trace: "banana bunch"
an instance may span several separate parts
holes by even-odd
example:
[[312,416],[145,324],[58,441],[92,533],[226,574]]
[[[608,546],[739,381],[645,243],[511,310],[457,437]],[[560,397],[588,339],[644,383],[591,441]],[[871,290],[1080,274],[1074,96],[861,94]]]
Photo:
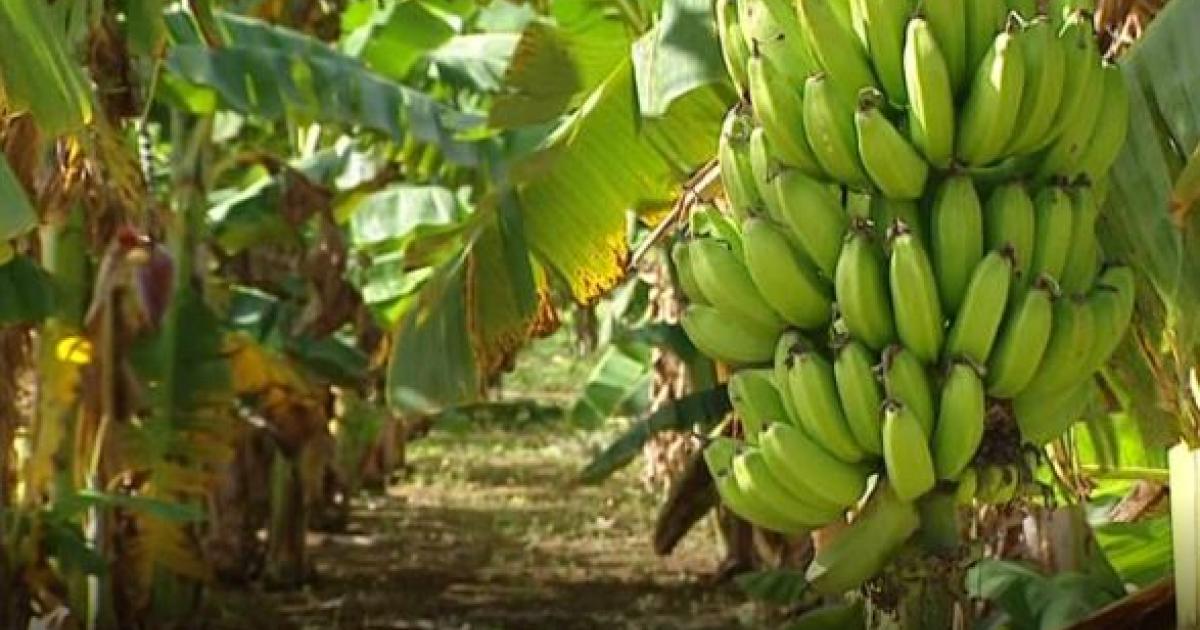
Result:
[[1030,4],[997,0],[722,0],[716,4],[723,57],[742,100],[730,110],[717,144],[726,206],[695,214],[670,259],[687,302],[681,325],[698,350],[735,368],[727,388],[739,422],[733,436],[714,438],[704,453],[720,495],[728,508],[759,527],[793,535],[821,527],[836,532],[809,569],[811,583],[822,592],[843,592],[874,576],[921,524],[916,502],[932,491],[950,493],[962,502],[1007,502],[1021,495],[1023,468],[982,447],[1007,424],[1036,446],[1063,434],[1090,399],[1092,380],[1118,346],[1133,314],[1135,289],[1132,269],[1107,260],[1096,235],[1109,169],[1124,143],[1129,111],[1122,73],[1099,58],[1090,21],[1081,13],[1041,15]]

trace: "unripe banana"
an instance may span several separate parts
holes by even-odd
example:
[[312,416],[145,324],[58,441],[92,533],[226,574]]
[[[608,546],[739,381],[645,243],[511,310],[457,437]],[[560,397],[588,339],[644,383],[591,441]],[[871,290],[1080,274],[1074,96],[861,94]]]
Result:
[[1048,186],[1040,191],[1034,199],[1035,209],[1035,242],[1031,267],[1029,272],[1033,278],[1045,274],[1057,280],[1061,278],[1070,250],[1070,246],[1073,229],[1073,214],[1071,201],[1065,190],[1058,186]]
[[[882,113],[883,94],[873,88],[865,88],[860,94],[854,119],[857,136],[857,146],[862,165],[877,188],[887,197],[897,199],[918,199],[924,190],[929,168],[925,160]],[[863,0],[878,2],[894,2],[897,0]]]
[[765,504],[777,508],[778,512],[791,520],[807,526],[815,527],[824,525],[840,517],[842,510],[828,504],[816,505],[801,497],[784,485],[768,467],[761,452],[755,448],[748,448],[734,457],[732,464],[735,481],[744,493],[762,499]]
[[777,221],[781,220],[779,214],[780,201],[778,199],[773,182],[781,167],[768,140],[762,127],[754,127],[750,134],[748,150],[752,176],[760,197],[764,203],[766,215]]
[[889,199],[879,195],[873,195],[870,200],[870,219],[874,224],[876,237],[881,242],[886,239],[888,229],[898,221],[903,222],[922,245],[928,247],[928,239],[923,214],[916,201]]
[[961,474],[957,481],[957,486],[955,492],[955,498],[957,504],[964,505],[971,505],[977,493],[978,487],[978,474],[974,468],[966,468]]
[[795,404],[792,399],[788,373],[791,366],[793,354],[798,353],[808,342],[799,331],[787,330],[779,338],[774,350],[773,365],[774,381],[780,393],[788,418],[788,422],[797,427],[801,426],[798,413]]
[[827,74],[819,73],[808,78],[805,84],[803,103],[804,117],[804,131],[818,163],[827,174],[835,180],[854,188],[864,188],[869,184],[858,154],[854,120],[853,100],[847,100],[837,92]]
[[937,477],[946,480],[956,480],[973,458],[982,440],[984,431],[986,398],[983,383],[974,367],[966,362],[954,362],[951,367],[941,392],[937,423],[935,429],[932,448]]
[[[964,108],[957,135],[957,157],[965,163],[974,166],[984,166],[1000,158],[1015,129],[1023,90],[1025,69],[1021,48],[1013,43],[1013,36],[1005,31],[997,36],[979,66]],[[995,0],[974,0],[976,4]]]
[[880,250],[873,241],[868,227],[860,225],[851,230],[840,255],[835,274],[835,294],[839,310],[851,335],[860,340],[873,350],[880,350],[895,339],[895,332],[884,263]]
[[[968,66],[966,14],[966,6],[964,0],[924,0],[921,4],[933,36],[941,53],[944,57],[952,92],[957,93],[965,89],[969,83],[969,78],[977,66]],[[911,82],[908,89],[911,96]]]
[[866,454],[856,442],[849,428],[840,404],[832,364],[810,347],[801,347],[800,351],[792,354],[788,371],[788,385],[791,391],[791,399],[795,407],[802,427],[808,435],[837,458],[849,463],[861,461]]
[[806,580],[815,591],[824,595],[840,595],[858,588],[867,580],[877,575],[918,528],[920,523],[918,512],[912,503],[901,500],[887,482],[880,481],[876,486],[864,508],[852,524],[836,533],[833,538],[820,547],[805,573]]
[[847,225],[847,218],[841,206],[840,197],[837,189],[809,177],[795,169],[783,169],[776,176],[773,183],[780,206],[778,210],[782,223],[787,226],[805,256],[812,261],[826,278],[833,278]]
[[900,341],[924,363],[933,363],[938,358],[944,338],[943,319],[933,267],[923,246],[902,222],[897,222],[892,229],[889,271],[889,284],[896,328]]
[[1006,150],[1008,154],[1020,155],[1035,151],[1046,145],[1053,138],[1047,138],[1054,124],[1059,105],[1063,97],[1063,86],[1066,81],[1066,63],[1065,50],[1058,40],[1053,26],[1048,18],[1041,16],[1032,21],[1017,37],[1018,44],[1022,49],[1025,68],[1025,82],[1018,114],[1018,123]]
[[903,58],[906,26],[912,11],[911,1],[907,0],[851,0],[859,8],[861,29],[864,33],[869,55],[878,79],[891,102],[897,104],[907,103],[907,94],[904,81]]
[[877,198],[883,198],[878,195],[872,195],[867,193],[854,191],[847,191],[845,196],[844,209],[847,216],[852,222],[856,220],[872,220],[871,207],[872,201]]
[[1080,371],[1086,368],[1096,339],[1093,312],[1085,298],[1078,296],[1064,297],[1055,302],[1051,337],[1034,377],[1018,398],[1029,396],[1035,398],[1054,392],[1061,392],[1067,386],[1091,374]]
[[1082,13],[1073,13],[1059,32],[1058,42],[1063,48],[1065,70],[1062,94],[1055,116],[1055,121],[1044,140],[1043,147],[1055,140],[1067,126],[1078,120],[1081,108],[1087,107],[1088,86],[1099,80],[1099,56],[1096,50],[1095,35],[1091,19]]
[[902,403],[918,421],[926,438],[932,436],[935,420],[935,402],[932,385],[925,367],[910,351],[899,345],[892,345],[883,353],[882,362],[883,383],[886,397]]
[[707,301],[727,313],[736,314],[744,319],[756,322],[765,329],[779,331],[785,327],[784,321],[769,305],[758,290],[745,264],[730,250],[714,239],[701,239],[693,242],[690,254],[695,277],[700,288]]
[[776,423],[769,427],[761,437],[761,450],[769,467],[786,486],[802,496],[843,508],[855,505],[862,496],[866,488],[867,475],[862,468],[840,461],[806,435],[803,430],[786,424]]
[[915,500],[933,488],[936,480],[933,460],[928,445],[928,436],[923,430],[921,423],[911,410],[902,403],[889,399],[884,405],[883,441],[884,459],[887,476],[899,499],[906,501]]
[[723,59],[729,77],[739,95],[746,95],[747,83],[746,65],[750,56],[750,51],[741,33],[737,9],[736,0],[716,0],[716,11],[717,31]]
[[807,527],[782,514],[776,507],[768,504],[760,498],[746,493],[739,486],[735,478],[732,461],[740,447],[737,442],[728,438],[717,438],[704,449],[705,462],[714,481],[719,495],[723,503],[738,516],[757,526],[770,530],[790,535],[794,535],[807,531]]
[[881,388],[875,373],[875,355],[857,340],[850,339],[837,349],[834,364],[835,379],[840,402],[850,430],[859,446],[865,451],[873,455],[882,455],[881,426],[881,406],[883,399]]
[[1121,266],[1106,269],[1098,281],[1097,287],[1089,298],[1089,305],[1093,313],[1093,321],[1095,329],[1095,339],[1085,370],[1090,373],[1100,369],[1108,360],[1120,344],[1129,326],[1135,306],[1136,286],[1132,268]]
[[1005,28],[1007,12],[1007,8],[1004,3],[996,0],[964,0],[966,21],[967,59],[967,67],[968,73],[977,70],[993,45],[997,35]]
[[806,138],[804,127],[804,111],[800,85],[789,82],[786,76],[771,64],[769,60],[760,55],[752,55],[748,65],[748,85],[754,111],[760,122],[769,144],[780,162],[798,168],[816,178],[824,175]]
[[832,80],[843,102],[853,103],[856,95],[864,87],[877,87],[866,52],[853,32],[837,19],[828,0],[795,0],[795,6],[801,27],[819,65]]
[[983,256],[983,221],[979,198],[970,177],[961,175],[947,178],[941,185],[934,198],[930,221],[931,235],[931,252],[938,283],[938,293],[941,299],[944,313],[949,316],[956,314],[963,300],[973,272]]
[[742,225],[747,270],[755,286],[767,304],[787,322],[803,329],[819,328],[829,322],[832,310],[832,287],[794,251],[786,233],[766,219],[752,218]]
[[728,394],[732,405],[741,420],[744,438],[747,443],[758,444],[760,434],[773,422],[790,422],[779,391],[775,384],[772,369],[740,369],[730,377],[728,384]]
[[701,352],[715,359],[732,364],[748,364],[766,362],[773,356],[778,330],[765,329],[758,323],[735,314],[723,312],[714,307],[700,304],[692,304],[687,307],[680,322],[687,336]]
[[962,307],[950,329],[946,345],[946,352],[949,357],[964,357],[980,365],[986,365],[1005,313],[1013,271],[1012,251],[1005,249],[992,252],[985,256],[973,273]]
[[690,255],[690,242],[678,242],[672,248],[671,257],[680,288],[687,299],[690,303],[708,304],[695,278]]
[[752,55],[757,48],[757,53],[769,59],[772,65],[785,75],[792,85],[801,85],[806,77],[819,69],[802,32],[794,9],[788,0],[738,0],[737,5],[741,32],[746,49]]
[[1029,277],[1034,252],[1036,219],[1033,202],[1022,182],[1013,182],[996,187],[986,203],[983,213],[985,220],[985,245],[988,251],[992,251],[1010,247],[1014,258],[1015,278],[1024,287],[1033,279]]
[[722,243],[730,249],[738,260],[744,259],[744,250],[739,225],[714,205],[710,203],[699,203],[694,208],[689,219],[690,225],[690,232],[702,238],[710,238]]
[[1035,393],[1026,390],[1013,400],[1013,412],[1022,437],[1026,441],[1039,447],[1059,437],[1076,422],[1096,391],[1095,385],[1090,374],[1089,377],[1066,389],[1058,389]]
[[[954,86],[945,58],[929,22],[918,17],[909,21],[903,55],[903,66],[906,89],[909,101],[909,127],[913,143],[936,168],[947,168],[953,159],[955,126]],[[949,9],[951,5],[961,5],[959,0],[930,0],[926,6],[937,4]]]
[[722,181],[732,214],[739,220],[743,219],[758,213],[763,204],[755,185],[749,157],[749,136],[753,126],[751,120],[739,112],[736,105],[725,118],[718,144],[718,157]]
[[1069,294],[1083,293],[1091,288],[1099,269],[1099,245],[1095,230],[1098,208],[1090,186],[1078,186],[1071,189],[1070,196],[1072,203],[1072,234],[1069,252],[1062,274],[1060,285],[1063,292]]
[[1045,177],[1058,176],[1072,178],[1083,172],[1083,156],[1096,130],[1107,122],[1103,116],[1106,75],[1115,73],[1117,81],[1122,81],[1120,69],[1114,65],[1105,65],[1091,80],[1086,86],[1085,98],[1086,102],[1078,108],[1075,120],[1066,125],[1058,137],[1046,152],[1039,167],[1039,174]]
[[1019,394],[1033,379],[1049,341],[1052,330],[1053,300],[1051,281],[1044,277],[1035,281],[1034,285],[1019,297],[1003,326],[998,338],[995,349],[989,359],[987,372],[988,392],[997,398],[1012,398]]
[[1103,109],[1100,120],[1093,130],[1089,143],[1080,157],[1078,171],[1088,176],[1091,181],[1096,182],[1104,178],[1124,146],[1129,126],[1129,111],[1130,107],[1128,89],[1122,72],[1113,65],[1104,75]]

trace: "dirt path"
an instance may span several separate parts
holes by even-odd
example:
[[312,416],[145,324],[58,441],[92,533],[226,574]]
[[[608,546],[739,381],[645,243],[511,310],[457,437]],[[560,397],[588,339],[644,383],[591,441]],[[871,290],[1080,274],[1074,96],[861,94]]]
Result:
[[656,558],[648,546],[656,501],[637,484],[635,465],[601,487],[567,491],[564,484],[602,437],[594,435],[569,437],[561,424],[512,430],[472,428],[463,434],[436,432],[411,447],[406,477],[386,492],[357,499],[350,528],[346,534],[314,536],[311,543],[319,578],[312,586],[294,593],[224,593],[230,616],[257,618],[251,627],[448,629],[739,628],[738,616],[748,613],[743,597],[730,587],[714,589],[701,583],[714,564],[715,539],[707,525],[694,532],[670,558]]

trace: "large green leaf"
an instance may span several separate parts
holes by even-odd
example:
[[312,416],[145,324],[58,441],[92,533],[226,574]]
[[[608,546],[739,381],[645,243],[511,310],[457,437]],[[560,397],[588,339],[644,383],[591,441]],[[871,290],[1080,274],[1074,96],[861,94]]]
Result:
[[0,153],[0,241],[8,240],[18,237],[36,226],[37,216],[23,188],[13,172],[5,156]]
[[662,116],[676,98],[706,84],[726,82],[727,78],[716,34],[711,2],[707,0],[666,0],[663,5],[662,17],[655,27],[633,45],[633,59],[637,80],[639,105],[643,116]]
[[582,427],[596,428],[618,411],[622,405],[639,391],[647,387],[651,378],[648,347],[633,345],[621,346],[610,345],[596,365],[571,409],[570,416],[573,423]]
[[458,132],[478,126],[483,120],[453,110],[421,92],[388,79],[366,68],[361,62],[336,51],[321,42],[297,32],[241,16],[223,15],[220,21],[229,41],[219,49],[206,47],[194,25],[183,13],[168,14],[167,21],[174,43],[167,58],[167,68],[181,79],[214,90],[224,106],[240,112],[275,120],[288,116],[352,126],[362,126],[401,141],[410,134],[419,140],[436,144],[450,161],[469,166],[479,163],[478,146],[455,138]]
[[1108,559],[1123,581],[1143,587],[1170,574],[1173,566],[1173,555],[1170,519],[1166,515],[1130,523],[1108,523],[1097,525],[1094,529],[1097,541]]
[[694,429],[705,431],[720,421],[731,408],[725,386],[721,385],[716,388],[690,394],[661,407],[645,419],[638,422],[601,452],[580,472],[575,481],[581,484],[598,484],[635,459],[649,439],[662,431],[686,431]]
[[522,33],[508,65],[500,92],[496,97],[489,112],[488,122],[491,127],[511,128],[551,121],[563,113],[583,85],[579,72],[571,57],[568,43],[558,30],[539,22],[532,22]]
[[565,278],[577,300],[590,301],[614,286],[623,275],[628,252],[626,233],[628,211],[666,207],[676,197],[679,183],[714,153],[720,120],[726,109],[725,90],[706,86],[677,99],[663,118],[643,119],[637,105],[632,64],[626,61],[592,94],[584,105],[553,135],[543,154],[530,160],[546,162],[526,175],[531,179],[519,189],[529,244],[542,261]]
[[91,118],[92,108],[90,92],[81,71],[66,43],[61,27],[52,22],[45,2],[24,0],[0,2],[0,87],[6,101],[6,109],[30,112],[43,130],[52,135],[79,128]]
[[371,193],[365,197],[353,208],[350,220],[351,241],[356,247],[383,246],[395,246],[417,237],[451,229],[465,218],[465,213],[452,192],[444,187],[399,184]]
[[427,53],[448,40],[455,34],[455,28],[421,1],[410,1],[381,4],[369,21],[346,37],[344,48],[348,53],[363,59],[368,66],[384,75],[397,80],[403,80],[413,65]]
[[437,71],[438,78],[449,83],[484,92],[498,92],[502,86],[507,68],[519,40],[520,35],[512,33],[482,33],[456,36],[429,53],[429,60]]

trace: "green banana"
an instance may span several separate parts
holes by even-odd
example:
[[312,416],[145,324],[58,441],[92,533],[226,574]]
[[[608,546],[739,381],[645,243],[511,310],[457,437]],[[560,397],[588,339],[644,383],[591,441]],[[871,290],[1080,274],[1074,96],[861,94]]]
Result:
[[874,199],[883,197],[876,195],[872,195],[867,193],[852,191],[847,191],[845,196],[844,209],[846,215],[851,221],[858,220],[871,220],[872,216],[871,211],[872,203]]
[[863,87],[878,87],[866,52],[852,30],[837,18],[829,0],[795,0],[794,4],[801,28],[819,66],[832,80],[840,94],[840,100],[851,103]]
[[751,119],[739,112],[736,105],[725,118],[718,144],[718,159],[722,181],[731,212],[739,221],[750,216],[757,214],[763,203],[755,185],[749,158],[749,135],[753,127]]
[[964,357],[978,365],[986,365],[1005,313],[1013,271],[1012,250],[1004,249],[991,252],[980,262],[972,275],[962,307],[951,327],[946,344],[946,354],[951,358]]
[[866,454],[853,438],[840,404],[832,364],[811,347],[801,345],[798,352],[792,354],[788,371],[788,385],[799,420],[799,424],[814,440],[837,458],[849,463],[861,461]]
[[701,304],[692,304],[685,309],[680,322],[687,336],[701,352],[715,359],[732,364],[746,364],[766,362],[773,356],[778,330],[764,329],[756,322],[744,319],[737,315],[723,312],[714,307]]
[[874,223],[876,237],[882,242],[886,239],[888,229],[898,221],[903,222],[911,232],[924,246],[928,247],[927,233],[924,224],[923,215],[916,201],[908,200],[896,200],[877,195],[873,195],[870,200],[870,220]]
[[1096,50],[1095,35],[1090,17],[1082,13],[1073,13],[1067,20],[1059,32],[1058,42],[1063,49],[1065,71],[1061,98],[1049,133],[1044,136],[1043,146],[1048,145],[1056,139],[1067,126],[1078,120],[1081,109],[1090,106],[1087,102],[1089,85],[1099,80],[1099,56]]
[[1090,376],[1067,390],[1058,389],[1039,393],[1023,392],[1013,402],[1013,412],[1022,437],[1026,441],[1039,447],[1059,437],[1079,419],[1079,415],[1095,395],[1096,387]]
[[1032,380],[1048,344],[1052,330],[1053,302],[1052,281],[1044,276],[1035,281],[1032,287],[1020,296],[1015,304],[1000,333],[994,350],[989,358],[987,371],[988,391],[991,395],[1000,398],[1012,398],[1019,394]]
[[775,384],[772,369],[760,368],[739,370],[730,377],[728,384],[728,394],[734,410],[740,417],[745,441],[751,444],[758,444],[760,434],[773,422],[789,422],[779,390]]
[[1050,20],[1044,16],[1038,16],[1016,37],[1022,50],[1025,67],[1025,82],[1018,114],[1019,124],[1008,144],[1006,153],[1020,155],[1041,149],[1053,138],[1047,139],[1053,125],[1063,94],[1063,85],[1067,81],[1065,48],[1059,43]]
[[681,290],[690,303],[706,304],[708,303],[698,285],[691,265],[690,248],[690,242],[678,242],[672,247],[671,256],[676,276]]
[[946,480],[956,480],[973,458],[980,445],[984,433],[986,397],[983,383],[974,366],[964,362],[954,362],[950,369],[942,389],[932,448],[937,477]]
[[1078,108],[1075,120],[1064,127],[1058,137],[1043,156],[1039,169],[1039,174],[1045,177],[1059,176],[1073,178],[1081,172],[1084,164],[1082,159],[1096,130],[1108,123],[1103,117],[1106,75],[1116,75],[1115,80],[1123,83],[1120,69],[1115,65],[1110,64],[1103,67],[1085,87],[1085,103]]
[[884,403],[883,441],[883,457],[888,479],[901,501],[912,501],[931,490],[936,483],[933,459],[927,442],[928,438],[919,420],[912,411],[901,402],[890,399]]
[[903,59],[906,26],[913,8],[909,0],[852,0],[861,15],[858,21],[864,34],[870,59],[880,82],[891,103],[902,104],[907,103],[907,95],[904,78]]
[[[909,20],[903,57],[903,67],[906,90],[909,101],[909,128],[913,143],[934,167],[943,168],[950,166],[954,151],[955,117],[953,81],[942,51],[930,23],[920,17]],[[927,4],[951,5],[959,4],[959,0],[929,0]]]
[[1096,332],[1093,312],[1084,296],[1064,296],[1055,303],[1053,311],[1052,333],[1041,361],[1030,383],[1018,397],[1039,398],[1054,392],[1061,393],[1066,386],[1076,382],[1082,377],[1090,377],[1090,372],[1082,372],[1091,356]]
[[970,176],[959,175],[946,179],[937,191],[933,203],[930,220],[931,236],[931,252],[938,283],[938,293],[941,299],[944,313],[949,316],[956,314],[965,296],[972,273],[983,256],[983,221],[980,201]]
[[767,503],[758,497],[743,492],[735,478],[732,462],[740,446],[735,441],[728,438],[717,438],[704,449],[705,462],[715,482],[718,493],[723,503],[737,515],[753,524],[766,529],[790,535],[802,533],[810,529],[779,512],[777,508]]
[[920,526],[919,515],[913,504],[900,499],[888,483],[881,481],[874,489],[864,508],[851,525],[836,533],[833,538],[818,548],[816,554],[805,573],[806,580],[815,591],[824,595],[840,595],[858,588],[867,580],[877,575]]
[[1105,270],[1099,279],[1097,287],[1089,298],[1089,305],[1092,311],[1096,337],[1085,368],[1088,374],[1102,368],[1121,342],[1129,326],[1135,306],[1136,289],[1134,275],[1131,267],[1115,266]]
[[[860,94],[854,120],[857,136],[857,146],[862,165],[877,188],[887,197],[897,199],[918,199],[924,190],[929,168],[927,162],[882,113],[883,94],[873,88],[865,88]],[[894,2],[897,0],[864,0],[879,2]]]
[[859,446],[870,455],[882,455],[881,428],[881,416],[880,412],[883,396],[874,368],[875,356],[867,347],[857,340],[849,339],[837,349],[834,364],[835,380],[841,405],[849,428]]
[[1022,182],[1013,182],[997,187],[988,198],[983,213],[985,220],[985,245],[989,252],[1011,246],[1014,257],[1015,277],[1022,286],[1027,286],[1032,279],[1029,275],[1031,270],[1035,239],[1035,214],[1033,202]]
[[1095,182],[1104,178],[1123,147],[1128,133],[1130,107],[1128,89],[1123,74],[1115,68],[1104,73],[1103,112],[1100,121],[1096,126],[1086,147],[1080,156],[1078,171],[1087,175],[1091,181]]
[[751,56],[756,50],[758,54],[769,59],[772,65],[785,75],[789,83],[800,86],[806,77],[819,69],[801,29],[795,11],[787,0],[737,0],[737,6],[741,33],[747,50]]
[[792,363],[792,356],[799,351],[807,341],[799,331],[789,330],[780,335],[774,351],[773,362],[773,369],[774,381],[780,393],[787,416],[787,421],[794,426],[800,426],[799,416],[791,395],[788,373]]
[[937,290],[937,282],[932,265],[924,248],[903,222],[897,222],[892,229],[889,271],[889,283],[896,330],[901,342],[923,362],[932,363],[938,358],[944,338],[942,309]]
[[[985,166],[1003,156],[1003,150],[1010,140],[1016,125],[1023,90],[1025,70],[1021,47],[1015,45],[1012,34],[1005,32],[995,37],[994,44],[990,46],[977,71],[958,128],[956,149],[958,158],[969,166]],[[974,0],[975,4],[995,0]]]
[[756,448],[748,448],[735,456],[732,463],[735,481],[743,492],[761,499],[766,504],[771,506],[791,520],[807,526],[815,527],[824,525],[840,517],[842,511],[834,505],[815,505],[808,500],[797,495],[779,480],[767,465],[760,450]]
[[1005,28],[1007,12],[1007,8],[1004,3],[996,0],[964,0],[966,21],[967,61],[967,72],[972,72],[979,68],[988,52],[993,46],[996,36]]
[[776,176],[773,182],[777,198],[780,202],[778,213],[783,224],[787,227],[805,255],[826,278],[833,278],[848,220],[842,208],[839,193],[835,188],[813,179],[795,169],[783,169]]
[[[970,74],[974,72],[977,66],[968,66],[966,15],[966,8],[964,0],[923,0],[921,6],[938,48],[944,57],[952,92],[957,93],[966,88]],[[908,89],[911,96],[911,82]]]
[[774,423],[762,435],[760,448],[769,467],[784,484],[804,496],[843,508],[855,505],[866,490],[867,474],[860,467],[840,461],[806,435],[803,430],[790,425]]
[[955,499],[958,504],[963,505],[971,505],[977,493],[978,485],[978,474],[974,468],[967,468],[960,474],[955,492]]
[[710,238],[726,245],[734,254],[736,258],[740,260],[744,258],[744,247],[742,241],[739,224],[735,223],[730,217],[719,210],[716,206],[709,203],[700,203],[693,209],[690,219],[690,229],[691,233],[701,238]]
[[702,293],[710,303],[727,313],[736,314],[744,319],[754,321],[765,329],[780,331],[785,327],[784,321],[769,305],[757,288],[745,264],[730,250],[714,239],[701,239],[693,242],[690,254],[694,274]]
[[1070,196],[1072,203],[1072,234],[1067,258],[1063,270],[1060,285],[1063,292],[1069,294],[1077,294],[1086,292],[1091,288],[1099,268],[1099,245],[1095,230],[1098,208],[1090,186],[1078,186],[1071,189]]
[[801,91],[797,84],[791,83],[765,57],[755,54],[749,59],[747,72],[749,90],[754,112],[776,157],[780,162],[797,168],[814,177],[823,177],[824,173],[806,139],[804,127],[804,110]]
[[750,132],[748,152],[751,171],[756,189],[764,203],[766,215],[776,220],[780,220],[779,212],[780,202],[777,197],[773,181],[781,167],[766,136],[764,129],[760,126],[755,128]]
[[1034,198],[1035,210],[1035,242],[1030,272],[1032,278],[1046,273],[1057,281],[1061,278],[1069,255],[1073,226],[1073,214],[1071,201],[1065,190],[1058,186],[1049,186],[1042,189]]
[[874,350],[880,350],[896,338],[884,264],[880,250],[874,243],[868,226],[861,224],[852,228],[839,257],[835,273],[835,294],[838,308],[847,328],[852,335]]
[[737,11],[737,0],[716,0],[716,14],[717,30],[723,61],[730,79],[739,95],[746,95],[747,83],[746,65],[750,56],[750,50],[742,36]]
[[828,74],[818,73],[808,78],[804,86],[803,111],[804,131],[818,163],[831,178],[853,188],[866,188],[868,181],[858,154],[854,120],[853,100],[847,100],[834,89]]
[[743,240],[745,247],[745,262],[751,279],[766,303],[788,323],[804,329],[818,328],[828,323],[832,313],[832,288],[798,255],[789,241],[787,233],[766,219],[752,218],[743,223]]
[[932,385],[925,367],[909,350],[897,344],[884,351],[882,359],[882,369],[884,388],[886,397],[903,404],[918,421],[927,439],[932,435],[936,416],[935,411],[935,402]]

